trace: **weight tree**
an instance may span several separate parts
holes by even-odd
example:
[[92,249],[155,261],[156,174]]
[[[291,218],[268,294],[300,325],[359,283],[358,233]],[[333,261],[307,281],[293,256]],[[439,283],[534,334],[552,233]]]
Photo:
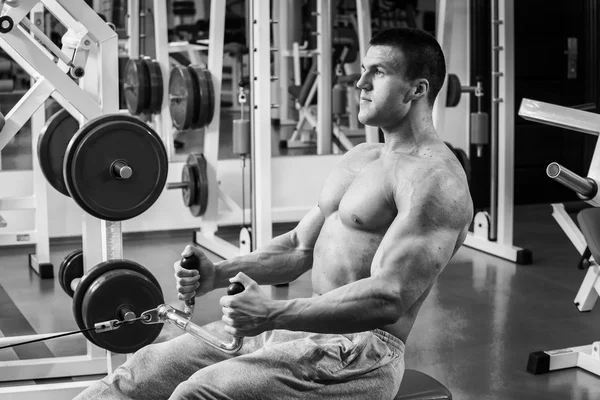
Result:
[[[3,32],[0,36],[0,47],[36,81],[30,89],[6,116],[6,125],[0,136],[0,148],[4,147],[50,96],[83,124],[104,115],[118,113],[118,91],[114,90],[118,85],[118,49],[117,34],[89,7],[83,1],[63,0],[23,0],[19,2],[7,2],[3,8],[3,22],[10,21],[11,29],[3,23]],[[113,354],[87,342],[87,354],[80,356],[0,362],[0,376],[3,381],[27,380],[68,376],[105,374],[124,361],[125,356]],[[121,222],[98,219],[87,213],[83,213],[82,222],[84,265],[85,269],[111,259],[122,258]],[[32,399],[64,398],[78,392],[90,383],[84,381],[68,383],[0,388],[0,399],[13,398],[20,393]],[[62,50],[53,45],[49,38],[33,26],[27,16],[39,2],[68,29]],[[23,337],[13,338],[4,338],[4,341],[23,341]],[[45,48],[38,44],[37,40],[44,42]],[[26,30],[34,34],[35,40]]]

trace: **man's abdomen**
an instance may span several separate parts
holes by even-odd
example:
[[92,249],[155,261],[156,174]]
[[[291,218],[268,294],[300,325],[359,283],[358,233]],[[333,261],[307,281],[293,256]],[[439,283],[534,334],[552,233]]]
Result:
[[335,213],[327,219],[322,229],[315,245],[312,278],[313,291],[319,295],[341,286],[370,276],[371,264],[375,253],[381,240],[382,236],[346,227]]

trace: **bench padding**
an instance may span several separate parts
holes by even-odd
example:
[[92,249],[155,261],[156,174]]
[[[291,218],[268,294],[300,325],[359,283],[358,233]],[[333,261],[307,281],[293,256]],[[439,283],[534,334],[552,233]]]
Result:
[[434,378],[424,373],[414,370],[406,369],[404,375],[399,391],[394,400],[452,400],[452,395],[446,387]]

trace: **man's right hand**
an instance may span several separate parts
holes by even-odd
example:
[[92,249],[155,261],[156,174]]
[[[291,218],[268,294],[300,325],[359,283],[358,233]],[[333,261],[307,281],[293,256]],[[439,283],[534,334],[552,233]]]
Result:
[[176,285],[178,293],[178,299],[184,301],[197,296],[201,296],[215,289],[217,281],[217,268],[199,248],[187,245],[182,253],[182,257],[188,257],[195,255],[199,260],[199,271],[195,270],[189,270],[181,267],[179,259],[174,265]]

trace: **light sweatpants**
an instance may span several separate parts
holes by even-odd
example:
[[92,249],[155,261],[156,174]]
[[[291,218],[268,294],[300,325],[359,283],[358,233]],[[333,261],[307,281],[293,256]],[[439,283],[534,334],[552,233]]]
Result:
[[[188,334],[183,335],[165,342],[146,346],[138,351],[112,374],[94,384],[79,395],[76,399],[220,399],[240,400],[335,399],[378,400],[393,399],[399,388],[404,372],[404,342],[382,330],[377,330],[351,334],[323,334],[275,330],[253,337],[244,338],[243,348],[236,354],[229,355]],[[221,320],[204,326],[210,331],[226,339]]]

